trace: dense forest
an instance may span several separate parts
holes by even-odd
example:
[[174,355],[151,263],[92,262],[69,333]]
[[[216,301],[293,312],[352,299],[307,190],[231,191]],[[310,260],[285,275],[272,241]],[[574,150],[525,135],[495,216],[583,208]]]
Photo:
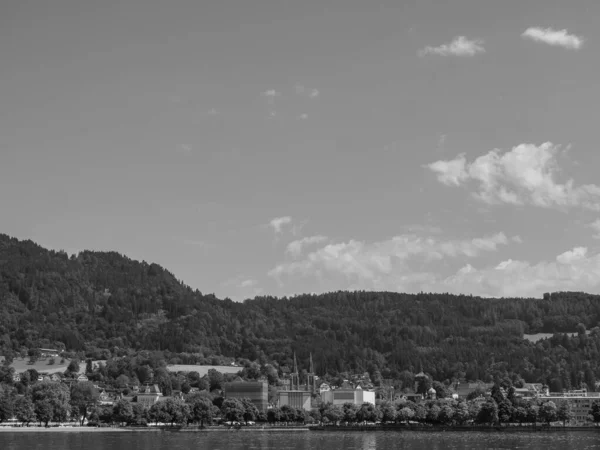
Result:
[[[600,373],[600,329],[595,329],[599,322],[600,296],[576,292],[540,293],[540,298],[507,298],[493,299],[445,294],[409,294],[386,292],[335,292],[318,295],[301,295],[290,298],[258,297],[238,303],[193,290],[157,264],[135,261],[117,253],[84,251],[76,255],[47,250],[30,241],[22,241],[0,234],[0,353],[10,358],[33,347],[60,348],[78,354],[79,358],[105,359],[141,350],[161,351],[170,363],[214,363],[241,358],[263,364],[270,363],[281,372],[291,366],[294,351],[301,369],[307,369],[311,352],[318,375],[368,372],[376,384],[385,379],[397,380],[422,370],[437,380],[490,380],[498,376],[546,383],[555,389],[580,387],[584,382],[592,390]],[[553,337],[534,344],[522,338],[523,333],[554,333]],[[578,332],[570,338],[565,332]]]

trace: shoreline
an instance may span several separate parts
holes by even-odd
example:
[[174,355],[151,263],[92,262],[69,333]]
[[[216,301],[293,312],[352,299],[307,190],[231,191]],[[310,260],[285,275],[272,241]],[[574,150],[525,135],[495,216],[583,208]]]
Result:
[[374,432],[378,433],[383,432],[410,432],[445,433],[450,432],[455,433],[468,432],[507,433],[536,433],[534,434],[581,432],[600,432],[600,427],[591,426],[587,427],[504,427],[415,427],[408,428],[398,427],[264,427],[252,427],[234,428],[218,427],[196,428],[142,427],[106,427],[68,426],[47,428],[38,426],[20,427],[0,426],[0,433],[115,433],[160,432],[183,433],[230,433],[235,432],[276,433],[281,432],[285,433],[296,432],[359,432],[363,433]]

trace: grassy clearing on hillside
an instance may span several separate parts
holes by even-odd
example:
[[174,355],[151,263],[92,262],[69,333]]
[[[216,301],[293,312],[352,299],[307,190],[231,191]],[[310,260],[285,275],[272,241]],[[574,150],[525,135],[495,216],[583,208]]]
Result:
[[[534,343],[538,342],[540,340],[550,338],[555,334],[553,333],[538,333],[536,334],[525,334],[524,333],[523,338],[528,340]],[[563,333],[566,334],[570,337],[576,336],[578,332],[573,332],[569,333]],[[591,330],[586,330],[586,334],[590,334]]]
[[221,373],[231,373],[235,374],[244,369],[241,367],[233,366],[211,365],[168,365],[166,369],[170,372],[189,372],[193,371],[198,372],[200,376],[206,375],[210,369],[214,369]]
[[[60,372],[64,372],[67,368],[71,360],[65,359],[63,364],[60,363],[62,357],[54,357],[55,363],[51,365],[48,363],[51,358],[41,358],[34,364],[29,364],[29,358],[22,359],[16,357],[11,365],[15,370],[16,373],[21,373],[33,368],[40,373],[46,373],[50,374]],[[80,368],[85,369],[85,362],[82,366],[80,363]]]

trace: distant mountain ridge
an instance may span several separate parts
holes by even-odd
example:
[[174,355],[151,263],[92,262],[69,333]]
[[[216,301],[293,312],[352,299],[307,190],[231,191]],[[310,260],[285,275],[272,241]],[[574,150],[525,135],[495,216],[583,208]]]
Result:
[[600,318],[600,296],[581,293],[555,293],[542,299],[483,299],[466,295],[434,294],[408,294],[385,292],[335,292],[318,295],[301,295],[291,298],[260,297],[240,303],[219,299],[192,289],[176,279],[174,275],[157,264],[134,261],[118,253],[85,251],[70,257],[65,253],[45,249],[31,241],[21,241],[0,233],[0,353],[25,347],[55,347],[61,343],[68,349],[101,359],[116,348],[159,350],[177,353],[182,363],[194,363],[196,359],[220,355],[275,362],[289,366],[295,351],[302,368],[307,368],[311,352],[318,372],[367,371],[383,378],[393,378],[405,370],[417,371],[421,367],[439,380],[449,379],[462,374],[469,379],[483,379],[495,370],[517,372],[530,381],[551,377],[575,383],[587,369],[600,377],[600,332],[567,337],[562,335],[534,344],[523,339],[523,333],[570,332],[597,326]]

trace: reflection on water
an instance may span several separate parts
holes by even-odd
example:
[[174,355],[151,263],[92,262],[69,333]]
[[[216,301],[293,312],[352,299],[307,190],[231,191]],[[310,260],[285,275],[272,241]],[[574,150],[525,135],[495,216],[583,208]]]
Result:
[[31,433],[17,432],[0,432],[0,450],[69,450],[73,449],[98,450],[106,449],[117,450],[201,449],[218,450],[311,450],[315,449],[334,450],[364,450],[387,449],[435,450],[516,449],[541,450],[567,450],[600,448],[600,431],[578,432],[528,433],[445,432],[245,432],[232,430],[223,432],[180,432],[141,431],[135,432],[35,432]]

